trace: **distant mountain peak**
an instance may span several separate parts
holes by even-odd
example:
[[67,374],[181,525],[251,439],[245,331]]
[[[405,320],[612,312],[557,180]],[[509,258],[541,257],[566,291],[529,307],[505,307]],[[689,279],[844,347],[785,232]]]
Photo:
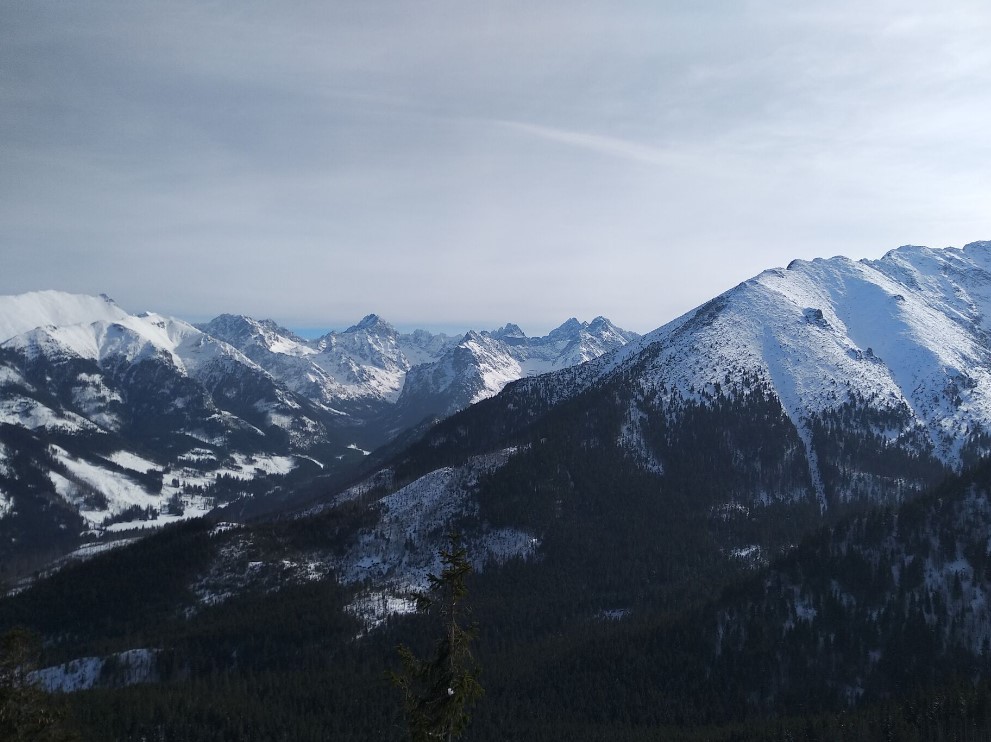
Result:
[[588,331],[593,333],[601,331],[602,329],[615,330],[615,325],[608,319],[600,315],[594,318],[586,327]]
[[276,334],[298,343],[305,343],[306,340],[291,330],[280,325],[275,321],[271,319],[258,320],[258,325],[268,331]]
[[585,325],[576,318],[572,317],[567,320],[548,334],[548,338],[556,338],[564,336],[571,337],[575,335],[585,328]]
[[502,327],[489,333],[493,337],[500,339],[515,338],[525,338],[526,336],[523,330],[516,323],[507,323]]
[[367,315],[355,325],[348,328],[341,334],[346,334],[364,331],[369,331],[373,330],[390,332],[394,333],[395,329],[391,325],[376,314],[372,313]]

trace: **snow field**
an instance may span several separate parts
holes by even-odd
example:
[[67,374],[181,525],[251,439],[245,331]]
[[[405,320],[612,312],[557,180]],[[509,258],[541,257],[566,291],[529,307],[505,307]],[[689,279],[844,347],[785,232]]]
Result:
[[74,692],[89,689],[103,685],[105,671],[110,671],[109,684],[115,687],[125,686],[154,681],[158,678],[155,666],[158,650],[150,649],[133,649],[103,657],[86,657],[75,659],[66,663],[37,670],[28,675],[29,681],[37,682],[46,692]]
[[[295,457],[290,456],[231,454],[221,466],[209,471],[182,465],[183,461],[190,463],[216,462],[216,455],[208,449],[195,449],[180,457],[178,464],[163,467],[134,453],[122,450],[110,454],[107,459],[120,466],[142,474],[161,467],[163,474],[163,484],[160,493],[151,494],[124,473],[106,469],[88,461],[76,458],[58,446],[51,446],[51,452],[68,473],[68,477],[55,471],[48,473],[56,492],[67,501],[78,507],[83,518],[93,527],[99,529],[107,517],[116,515],[133,506],[154,511],[153,517],[147,520],[143,518],[111,524],[105,528],[110,532],[154,528],[173,522],[203,516],[215,507],[214,499],[192,492],[193,488],[209,488],[221,474],[247,481],[261,474],[287,474],[296,467]],[[107,509],[88,508],[84,502],[93,489],[107,500]],[[179,497],[183,506],[183,514],[162,512],[173,497]]]
[[97,430],[97,426],[75,413],[67,412],[61,414],[54,411],[35,400],[18,394],[13,394],[0,400],[0,422],[24,427],[33,430],[41,428],[48,430],[60,430],[70,432],[92,431]]

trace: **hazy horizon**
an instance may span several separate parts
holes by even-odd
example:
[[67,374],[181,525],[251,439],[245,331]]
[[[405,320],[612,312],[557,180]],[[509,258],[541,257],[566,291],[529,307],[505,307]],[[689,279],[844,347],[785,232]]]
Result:
[[109,294],[127,308],[202,319],[230,310],[301,328],[348,326],[372,311],[398,325],[491,328],[511,321],[537,335],[573,316],[588,320],[599,314],[637,333],[651,330],[765,269],[816,257],[878,258],[899,245],[959,246],[991,236],[991,183],[985,175],[986,113],[991,107],[991,9],[974,1],[936,10],[923,2],[800,4],[489,3],[430,2],[238,4],[90,2],[80,5],[41,0],[0,5],[0,258],[0,295],[47,289]]

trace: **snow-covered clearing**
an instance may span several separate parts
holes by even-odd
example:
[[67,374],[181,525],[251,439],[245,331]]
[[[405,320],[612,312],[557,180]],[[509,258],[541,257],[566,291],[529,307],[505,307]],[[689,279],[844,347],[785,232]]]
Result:
[[48,430],[60,430],[70,432],[92,431],[97,430],[97,426],[80,416],[70,412],[58,413],[35,400],[15,393],[9,397],[0,400],[0,422],[27,428],[31,430],[42,428]]
[[[122,473],[102,468],[88,461],[74,457],[64,449],[58,446],[51,446],[49,450],[68,474],[68,478],[54,471],[49,473],[57,492],[70,502],[80,507],[80,514],[89,522],[95,525],[99,524],[109,515],[113,515],[133,506],[144,508],[156,508],[162,499],[157,495],[151,495],[139,484]],[[85,504],[88,488],[100,493],[106,500],[107,509],[92,509]]]
[[150,649],[133,649],[103,657],[88,657],[78,658],[66,663],[37,670],[28,675],[29,681],[36,682],[47,692],[72,692],[86,690],[96,687],[119,687],[155,681],[158,677],[156,666],[158,650]]
[[154,462],[128,451],[121,450],[108,455],[106,459],[124,468],[143,473],[160,468],[160,465]]

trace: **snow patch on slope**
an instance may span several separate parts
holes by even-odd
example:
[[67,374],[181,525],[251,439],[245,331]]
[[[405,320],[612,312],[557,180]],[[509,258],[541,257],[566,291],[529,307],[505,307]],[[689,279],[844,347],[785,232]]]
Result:
[[[69,475],[70,479],[52,470],[49,475],[58,493],[69,502],[78,508],[81,516],[92,525],[99,525],[109,515],[115,515],[130,507],[154,508],[160,504],[160,496],[150,494],[140,485],[122,473],[106,469],[88,461],[77,458],[59,446],[51,446],[49,450]],[[87,496],[90,489],[98,492],[105,498],[107,509],[93,509]]]
[[618,443],[623,448],[633,457],[644,470],[659,475],[663,475],[664,471],[663,463],[659,460],[646,441],[642,427],[647,415],[636,404],[632,404],[628,413],[628,417],[620,432]]
[[128,451],[120,450],[106,456],[107,460],[118,465],[131,470],[143,473],[159,468],[158,464]]
[[[0,441],[0,477],[11,477],[13,472],[8,463],[10,456],[10,452],[2,441]],[[0,520],[13,511],[13,497],[0,487]]]
[[59,431],[75,433],[85,431],[98,431],[98,427],[88,420],[70,411],[56,412],[35,399],[15,393],[0,400],[0,423],[6,423],[26,428],[30,430],[44,429],[50,431]]
[[28,674],[29,682],[36,683],[47,692],[73,692],[91,689],[97,687],[120,687],[155,681],[159,678],[156,666],[158,650],[148,649],[132,649],[105,657],[83,657],[58,665],[39,669]]

